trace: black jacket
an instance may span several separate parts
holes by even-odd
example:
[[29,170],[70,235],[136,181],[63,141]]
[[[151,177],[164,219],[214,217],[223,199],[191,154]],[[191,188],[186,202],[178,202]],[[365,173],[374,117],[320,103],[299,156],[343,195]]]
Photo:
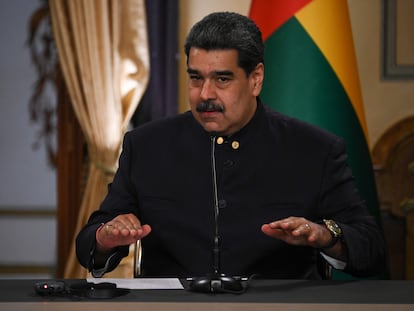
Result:
[[[344,241],[348,247],[349,257],[345,272],[360,276],[378,272],[384,266],[385,250],[383,236],[361,200],[348,164],[344,143],[340,138],[308,124],[272,111],[259,103],[255,116],[245,128],[230,137],[225,137],[222,144],[212,142],[212,135],[202,129],[190,112],[161,121],[156,121],[140,127],[126,134],[118,170],[100,210],[93,213],[88,223],[77,237],[77,255],[81,264],[92,270],[91,257],[95,243],[95,231],[100,224],[109,221],[118,214],[133,213],[144,223],[151,225],[152,231],[142,242],[143,251],[142,272],[144,276],[174,276],[179,277],[202,276],[212,272],[212,252],[215,227],[214,214],[214,197],[212,171],[212,149],[216,166],[219,213],[218,225],[221,242],[220,248],[221,272],[231,275],[246,276],[253,274],[275,278],[320,278],[316,266],[319,251],[309,247],[292,246],[263,234],[260,229],[262,224],[290,216],[300,216],[316,222],[326,218],[335,220],[342,228]],[[128,252],[128,247],[121,247],[109,264],[110,272]]]

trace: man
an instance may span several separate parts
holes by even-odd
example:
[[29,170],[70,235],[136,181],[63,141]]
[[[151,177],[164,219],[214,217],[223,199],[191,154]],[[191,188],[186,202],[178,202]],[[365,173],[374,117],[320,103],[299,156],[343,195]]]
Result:
[[142,244],[142,276],[195,277],[217,272],[235,276],[259,275],[263,277],[321,279],[317,265],[320,255],[335,267],[356,276],[366,276],[379,273],[385,267],[385,250],[383,236],[358,193],[349,167],[343,141],[334,135],[295,119],[271,111],[262,104],[259,98],[264,76],[264,47],[259,29],[245,16],[227,12],[209,14],[191,29],[185,44],[189,82],[188,86],[191,111],[174,117],[144,125],[126,134],[118,170],[100,209],[92,214],[87,224],[77,236],[77,253],[80,263],[98,276],[114,269],[122,258],[128,254],[128,245],[140,239]]

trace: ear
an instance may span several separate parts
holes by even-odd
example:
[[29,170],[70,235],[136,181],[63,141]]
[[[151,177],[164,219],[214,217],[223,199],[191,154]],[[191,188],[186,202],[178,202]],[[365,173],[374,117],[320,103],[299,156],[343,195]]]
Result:
[[258,96],[260,93],[262,89],[264,78],[264,64],[260,62],[252,72],[251,75],[252,86],[252,90],[253,96]]

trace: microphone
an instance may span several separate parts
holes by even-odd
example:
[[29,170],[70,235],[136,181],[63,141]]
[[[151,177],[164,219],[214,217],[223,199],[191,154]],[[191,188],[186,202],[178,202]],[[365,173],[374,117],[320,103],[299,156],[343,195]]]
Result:
[[213,187],[214,209],[214,220],[215,230],[214,234],[212,256],[213,254],[213,274],[202,277],[194,278],[190,283],[189,287],[191,291],[208,292],[212,293],[217,292],[240,293],[244,291],[241,281],[242,280],[230,277],[220,273],[220,246],[219,223],[218,225],[219,217],[218,190],[215,157],[215,151],[216,137],[215,133],[211,133],[211,159],[212,175]]

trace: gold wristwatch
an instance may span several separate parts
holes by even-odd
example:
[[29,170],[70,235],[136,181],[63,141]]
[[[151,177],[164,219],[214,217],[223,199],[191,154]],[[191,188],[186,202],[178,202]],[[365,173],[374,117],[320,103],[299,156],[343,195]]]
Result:
[[323,222],[331,234],[332,236],[332,241],[326,246],[322,248],[324,249],[328,249],[334,246],[341,237],[342,235],[342,231],[341,229],[335,221],[330,219],[323,219]]

